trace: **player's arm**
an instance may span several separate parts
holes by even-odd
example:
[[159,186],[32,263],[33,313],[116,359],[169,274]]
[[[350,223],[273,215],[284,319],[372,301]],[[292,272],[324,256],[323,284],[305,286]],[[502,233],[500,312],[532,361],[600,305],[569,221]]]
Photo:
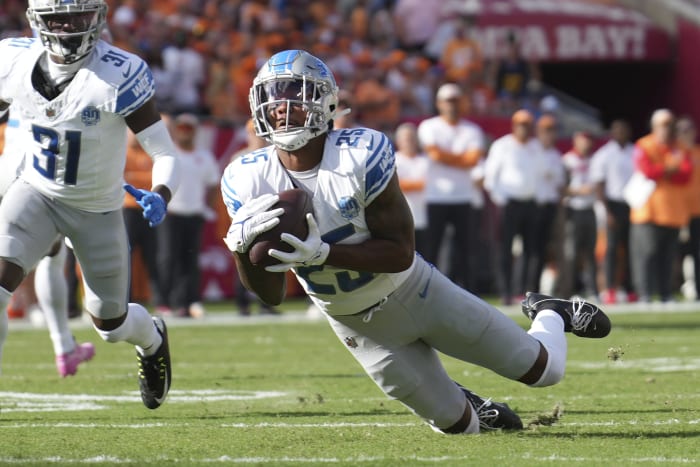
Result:
[[265,194],[242,203],[240,197],[232,187],[232,181],[225,172],[221,182],[223,199],[229,211],[232,222],[224,241],[228,248],[233,254],[239,276],[244,286],[249,290],[257,294],[261,300],[270,305],[278,305],[283,300],[286,290],[286,281],[284,273],[267,271],[264,267],[253,265],[250,261],[248,253],[257,236],[271,229],[279,223],[279,216],[285,212],[283,208],[269,209],[280,200],[278,195]]
[[1,122],[8,112],[10,104],[4,101],[0,100],[0,120]]
[[166,126],[156,108],[155,99],[151,98],[125,118],[126,124],[133,131],[142,147],[154,160],[152,172],[152,186],[151,191],[158,194],[168,203],[179,184],[179,170],[175,155],[177,151]]
[[331,245],[325,264],[349,270],[378,273],[391,273],[404,271],[413,263],[415,252],[414,225],[410,209],[401,191],[397,175],[395,173],[383,192],[370,204],[365,209],[366,221],[372,237],[362,243],[350,245],[338,244]]

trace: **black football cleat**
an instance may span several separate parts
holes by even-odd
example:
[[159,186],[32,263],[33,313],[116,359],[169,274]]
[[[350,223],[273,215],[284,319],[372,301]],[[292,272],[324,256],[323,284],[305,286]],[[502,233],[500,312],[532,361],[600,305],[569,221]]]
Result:
[[145,406],[150,409],[157,409],[165,400],[171,384],[171,361],[169,351],[168,337],[166,325],[162,318],[154,316],[153,321],[162,338],[162,342],[155,354],[146,357],[137,352],[138,370],[139,384],[142,400]]
[[480,431],[507,430],[523,430],[523,425],[521,419],[507,404],[503,403],[494,402],[490,399],[485,399],[479,396],[460,385],[456,383],[464,393],[468,401],[474,409],[479,419]]
[[528,291],[525,298],[521,303],[523,313],[532,321],[540,310],[553,310],[563,318],[565,332],[571,332],[579,337],[594,338],[604,338],[610,333],[611,325],[609,318],[600,308],[582,299],[566,300]]

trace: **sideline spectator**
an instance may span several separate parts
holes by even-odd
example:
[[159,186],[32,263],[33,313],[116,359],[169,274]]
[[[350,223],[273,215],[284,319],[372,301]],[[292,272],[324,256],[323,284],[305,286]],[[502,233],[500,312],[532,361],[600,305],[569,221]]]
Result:
[[193,114],[182,114],[172,120],[171,133],[174,141],[179,150],[179,162],[183,176],[179,188],[168,205],[168,214],[157,230],[158,248],[158,271],[164,303],[158,304],[170,308],[178,317],[201,317],[203,310],[201,306],[199,256],[202,234],[205,218],[211,209],[220,175],[216,160],[211,151],[195,148],[195,140],[199,121]]
[[673,300],[671,283],[673,262],[678,257],[678,237],[680,228],[687,224],[690,216],[687,204],[687,186],[692,174],[692,164],[689,153],[678,146],[675,141],[674,126],[675,117],[672,112],[666,109],[658,109],[651,117],[651,133],[636,142],[634,156],[635,170],[641,172],[646,178],[655,181],[655,187],[642,206],[631,208],[631,230],[630,247],[633,252],[632,259],[633,279],[641,302],[650,302],[653,292],[658,291],[662,302],[669,302]]
[[[160,282],[158,278],[156,229],[150,228],[148,220],[143,217],[143,210],[137,203],[134,197],[125,193],[123,207],[123,213],[130,247],[133,251],[137,248],[144,266],[151,295],[150,298],[152,303],[162,303],[163,299],[159,287]],[[125,182],[132,185],[136,188],[147,190],[151,188],[151,181],[153,162],[152,158],[144,151],[134,134],[129,130],[127,134],[127,147],[124,177]],[[130,302],[137,293],[135,288],[139,283],[132,281],[129,293]]]
[[443,50],[440,61],[445,70],[445,80],[457,83],[464,87],[470,86],[472,82],[474,73],[483,70],[483,59],[479,45],[471,36],[471,30],[473,26],[473,17],[465,16],[460,19],[457,27],[454,32],[454,37],[448,41]]
[[191,39],[189,33],[181,30],[176,32],[174,45],[166,47],[162,52],[163,68],[169,75],[168,83],[174,83],[175,89],[172,95],[173,113],[190,113],[197,114],[201,112],[202,89],[206,78],[204,57],[191,46]]
[[428,156],[420,151],[416,126],[412,123],[402,123],[396,130],[395,136],[396,148],[396,163],[400,186],[410,207],[414,222],[416,251],[424,256],[427,240],[428,213],[425,198],[425,192],[426,178],[429,161]]
[[552,241],[555,226],[555,222],[558,217],[563,190],[566,184],[566,174],[562,160],[562,155],[556,146],[558,134],[558,123],[552,115],[546,114],[537,119],[535,144],[540,155],[540,161],[542,173],[536,187],[536,200],[537,204],[535,252],[534,269],[531,278],[534,282],[527,285],[527,290],[540,291],[540,281],[546,263],[557,261],[560,251],[553,252]]
[[[500,217],[499,280],[501,302],[506,305],[511,304],[514,295],[524,294],[524,288],[535,281],[528,275],[532,273],[536,250],[535,236],[537,232],[537,206],[535,201],[541,170],[538,150],[532,139],[534,118],[529,111],[520,109],[512,115],[512,132],[494,141],[487,156],[484,169],[484,185],[488,191],[493,202],[502,208]],[[512,254],[513,240],[517,234],[521,237],[523,246],[518,277],[523,282],[516,286],[513,280],[513,258]]]
[[[606,206],[607,220],[605,266],[605,277],[607,289],[602,298],[604,303],[609,304],[616,303],[618,286],[622,288],[626,294],[628,302],[636,301],[636,296],[633,290],[629,262],[629,253],[630,209],[624,198],[623,191],[634,171],[634,146],[631,142],[631,130],[628,123],[623,120],[616,120],[611,123],[610,132],[611,139],[595,153],[591,162],[591,181],[596,184],[597,198]],[[617,279],[621,274],[622,280]]]
[[598,289],[596,280],[597,274],[597,265],[595,255],[595,249],[597,238],[597,226],[594,205],[596,200],[595,185],[591,178],[590,168],[593,149],[593,141],[590,134],[581,131],[574,134],[573,139],[573,148],[563,156],[563,163],[568,175],[569,182],[566,191],[565,205],[566,209],[562,265],[559,278],[559,293],[563,296],[569,296],[582,292],[583,297],[598,297]]
[[689,151],[693,165],[692,176],[688,188],[688,206],[690,219],[689,224],[689,229],[688,252],[693,259],[694,267],[694,274],[695,296],[697,300],[700,295],[700,146],[696,143],[697,131],[694,123],[690,118],[684,117],[677,120],[676,125],[676,133],[679,147],[683,150]]
[[413,51],[421,51],[426,43],[436,31],[439,26],[444,5],[444,0],[398,0],[393,11],[393,15],[395,27],[399,42],[403,48]]
[[474,254],[475,246],[476,225],[472,222],[472,201],[476,194],[476,188],[472,179],[471,170],[483,156],[484,148],[484,137],[481,129],[476,125],[460,117],[460,107],[463,96],[461,89],[455,83],[447,83],[440,87],[435,98],[439,115],[425,120],[419,125],[418,134],[419,140],[429,158],[426,188],[426,201],[428,205],[428,242],[425,259],[436,265],[446,228],[451,225],[454,230],[456,250],[452,252],[455,266],[447,275],[454,281],[459,282],[468,289],[472,289],[474,274],[468,270],[470,256]]
[[523,98],[527,97],[528,93],[528,85],[531,81],[540,79],[540,74],[539,67],[534,63],[527,60],[521,56],[520,47],[517,38],[513,33],[508,36],[508,42],[505,56],[496,64],[494,81],[496,89],[496,93],[505,111],[508,111],[515,106],[520,105]]

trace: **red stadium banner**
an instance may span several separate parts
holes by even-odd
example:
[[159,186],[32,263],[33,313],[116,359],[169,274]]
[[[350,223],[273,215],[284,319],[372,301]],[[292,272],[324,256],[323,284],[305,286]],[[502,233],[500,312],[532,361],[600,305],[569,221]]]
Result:
[[523,55],[533,60],[553,62],[572,61],[663,61],[671,59],[671,45],[668,33],[653,23],[644,15],[636,11],[619,6],[598,4],[571,0],[483,0],[478,3],[475,36],[486,58],[500,57],[505,50],[509,34],[514,32],[519,39]]

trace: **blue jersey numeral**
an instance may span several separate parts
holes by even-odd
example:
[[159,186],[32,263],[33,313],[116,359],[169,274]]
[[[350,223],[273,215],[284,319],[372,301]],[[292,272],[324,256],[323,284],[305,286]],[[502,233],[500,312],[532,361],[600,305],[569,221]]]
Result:
[[101,57],[101,61],[108,63],[112,62],[115,67],[120,67],[130,58],[123,54],[117,52],[113,50],[109,50],[106,54]]
[[[340,271],[335,274],[336,284],[320,284],[310,279],[310,274],[324,270],[324,266],[296,267],[297,274],[307,283],[310,290],[314,293],[325,295],[334,295],[338,293],[338,289],[345,293],[354,291],[366,285],[374,279],[375,275],[369,272],[355,272],[351,274],[349,271]],[[322,236],[323,241],[333,244],[341,241],[349,237],[355,233],[355,227],[351,224],[347,224],[343,226],[327,233]],[[351,277],[356,274],[358,277]]]
[[267,162],[268,158],[268,154],[266,149],[261,149],[263,150],[258,150],[246,155],[241,158],[241,164],[252,164],[257,162],[261,159]]
[[340,133],[336,141],[336,146],[341,146],[345,145],[352,148],[356,147],[361,137],[364,133],[366,129],[345,129],[340,131]]
[[[33,167],[43,176],[52,180],[56,180],[56,159],[60,152],[60,135],[56,130],[36,125],[32,125],[32,131],[34,139],[42,148],[41,150],[42,160],[35,154],[33,158]],[[81,146],[81,133],[78,131],[66,131],[65,138],[67,148],[65,170],[63,183],[66,185],[75,185],[77,182],[77,176]]]

